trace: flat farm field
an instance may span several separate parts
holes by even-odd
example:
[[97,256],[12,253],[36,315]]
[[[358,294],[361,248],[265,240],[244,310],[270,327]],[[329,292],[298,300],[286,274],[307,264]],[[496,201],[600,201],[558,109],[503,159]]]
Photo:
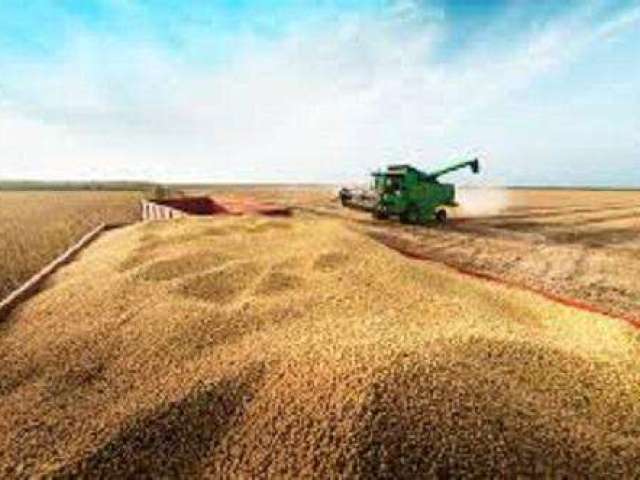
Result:
[[90,230],[103,222],[130,222],[138,219],[138,200],[141,194],[134,192],[0,192],[0,299],[7,295]]

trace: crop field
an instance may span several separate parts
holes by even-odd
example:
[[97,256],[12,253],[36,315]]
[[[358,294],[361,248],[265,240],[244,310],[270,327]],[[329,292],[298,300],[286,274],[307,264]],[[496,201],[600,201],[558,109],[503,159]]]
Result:
[[139,193],[119,192],[0,192],[0,300],[98,224],[105,222],[129,222],[138,220],[138,203]]
[[[543,290],[588,301],[617,317],[639,313],[638,192],[507,191],[501,208],[470,214],[461,210],[447,227],[422,228],[375,222],[365,213],[342,210],[330,189],[252,189],[244,191],[255,198],[284,201],[297,207],[292,217],[217,216],[142,223],[107,232],[49,281],[48,287],[16,309],[0,327],[0,470],[7,477],[101,478],[197,476],[215,478],[305,477],[398,478],[535,476],[573,478],[634,478],[640,473],[640,330],[628,321],[552,300],[536,291]],[[484,272],[505,280],[504,284],[460,271]]]

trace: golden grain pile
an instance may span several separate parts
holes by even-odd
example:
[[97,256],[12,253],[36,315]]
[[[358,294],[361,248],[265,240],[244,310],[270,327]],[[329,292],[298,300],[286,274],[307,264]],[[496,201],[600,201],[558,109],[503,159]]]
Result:
[[521,474],[615,477],[640,475],[640,333],[621,322],[561,306],[527,293],[467,278],[439,266],[409,260],[350,229],[338,220],[278,219],[243,217],[147,223],[108,233],[88,249],[78,261],[58,273],[52,285],[15,312],[0,329],[0,471],[4,477],[52,476],[59,477],[208,476],[230,478],[331,476],[409,478],[453,475],[498,476]]
[[3,298],[54,259],[93,228],[102,223],[112,222],[116,223],[137,221],[139,217],[138,205],[139,193],[131,192],[55,192],[0,192],[0,299]]

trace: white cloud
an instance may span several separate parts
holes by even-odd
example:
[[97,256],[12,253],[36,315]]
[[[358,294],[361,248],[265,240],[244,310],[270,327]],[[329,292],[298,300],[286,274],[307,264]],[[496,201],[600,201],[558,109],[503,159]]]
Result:
[[455,154],[487,153],[489,163],[523,165],[506,157],[514,152],[507,137],[521,137],[512,145],[519,145],[530,131],[493,131],[486,120],[500,118],[501,125],[509,125],[511,97],[526,91],[532,83],[580,56],[592,42],[637,23],[638,11],[630,11],[594,31],[591,24],[579,16],[564,17],[541,31],[525,34],[490,55],[472,49],[453,62],[435,61],[434,50],[444,31],[438,11],[419,17],[412,2],[404,2],[386,19],[352,15],[313,31],[292,29],[284,38],[263,43],[252,37],[238,39],[236,55],[227,62],[184,62],[175,50],[142,43],[133,45],[81,31],[62,56],[46,63],[14,65],[0,99],[0,177],[79,178],[95,177],[209,181],[330,181],[354,179],[387,162],[408,161],[433,164]]

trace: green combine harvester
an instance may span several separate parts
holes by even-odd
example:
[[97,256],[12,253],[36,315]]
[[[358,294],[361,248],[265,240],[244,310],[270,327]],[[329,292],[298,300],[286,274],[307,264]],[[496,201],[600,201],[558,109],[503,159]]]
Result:
[[475,175],[479,172],[479,159],[474,159],[456,163],[448,167],[432,172],[425,172],[406,164],[388,166],[385,171],[373,172],[372,189],[366,191],[343,188],[340,192],[340,199],[343,206],[372,212],[375,219],[399,218],[401,222],[409,224],[426,224],[433,222],[446,223],[447,213],[444,207],[453,207],[457,206],[455,199],[455,188],[453,184],[440,183],[438,178],[450,172],[469,167]]

